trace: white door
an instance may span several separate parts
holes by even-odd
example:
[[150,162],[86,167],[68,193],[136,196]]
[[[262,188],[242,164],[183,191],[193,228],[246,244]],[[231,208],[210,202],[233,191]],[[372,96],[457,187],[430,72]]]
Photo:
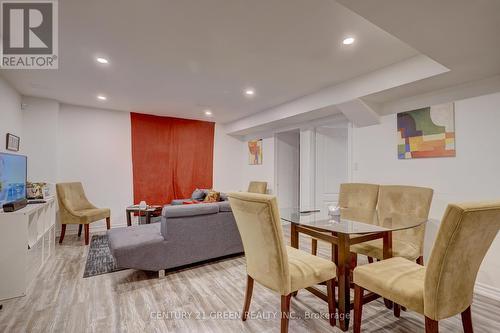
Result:
[[348,181],[348,129],[322,126],[316,128],[316,164],[316,177],[315,196],[316,208],[320,209],[325,216],[328,210],[328,206],[333,205],[337,205],[339,196],[339,190],[340,184]]
[[299,130],[295,130],[275,134],[276,163],[276,185],[276,193],[278,200],[279,208],[298,208],[300,199],[300,187],[299,183],[300,177],[300,134]]

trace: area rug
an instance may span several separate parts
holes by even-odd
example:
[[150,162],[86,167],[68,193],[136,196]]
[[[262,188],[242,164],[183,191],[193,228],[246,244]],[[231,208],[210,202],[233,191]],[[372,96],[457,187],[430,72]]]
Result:
[[93,235],[91,241],[84,272],[83,278],[124,270],[124,268],[118,268],[110,251],[108,244],[108,239],[107,235]]

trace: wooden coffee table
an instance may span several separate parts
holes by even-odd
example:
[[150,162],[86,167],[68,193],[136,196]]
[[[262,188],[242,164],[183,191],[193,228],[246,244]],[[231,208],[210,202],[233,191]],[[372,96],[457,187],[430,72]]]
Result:
[[151,217],[160,215],[162,210],[162,206],[149,206],[148,205],[146,209],[141,209],[138,205],[134,205],[126,208],[127,223],[127,227],[132,225],[132,214],[137,212],[139,216],[145,216],[146,218],[146,224],[150,224],[151,222]]

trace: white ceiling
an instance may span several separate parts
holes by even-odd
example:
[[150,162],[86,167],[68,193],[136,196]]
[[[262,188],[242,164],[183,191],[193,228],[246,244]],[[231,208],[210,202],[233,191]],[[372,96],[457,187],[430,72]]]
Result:
[[[132,0],[108,1],[96,0],[59,0],[59,45],[60,55],[59,70],[1,70],[1,74],[23,94],[56,99],[64,103],[103,108],[202,119],[205,107],[212,109],[216,121],[229,122],[282,104],[335,84],[343,82],[415,56],[419,52],[332,0],[202,0],[137,1]],[[98,65],[94,60],[96,56],[107,56],[112,63],[108,66]],[[340,44],[345,36],[356,36],[356,43],[348,47]],[[258,92],[254,98],[246,98],[242,92],[247,87],[253,87]],[[109,99],[105,102],[96,101],[96,94],[105,94]]]
[[336,0],[350,9],[369,20],[386,31],[406,42],[422,53],[430,57],[450,69],[447,73],[391,89],[368,96],[363,99],[373,102],[385,103],[427,93],[468,82],[480,80],[500,74],[500,0],[420,0],[416,1],[386,0],[369,1],[363,0]]

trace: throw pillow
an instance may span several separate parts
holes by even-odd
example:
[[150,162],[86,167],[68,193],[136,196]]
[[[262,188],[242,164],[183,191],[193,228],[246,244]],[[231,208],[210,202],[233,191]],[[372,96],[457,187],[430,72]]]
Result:
[[197,189],[194,190],[191,197],[192,200],[196,200],[203,201],[206,195],[205,191],[197,188]]
[[206,196],[204,200],[204,202],[218,202],[220,199],[220,192],[210,190]]

